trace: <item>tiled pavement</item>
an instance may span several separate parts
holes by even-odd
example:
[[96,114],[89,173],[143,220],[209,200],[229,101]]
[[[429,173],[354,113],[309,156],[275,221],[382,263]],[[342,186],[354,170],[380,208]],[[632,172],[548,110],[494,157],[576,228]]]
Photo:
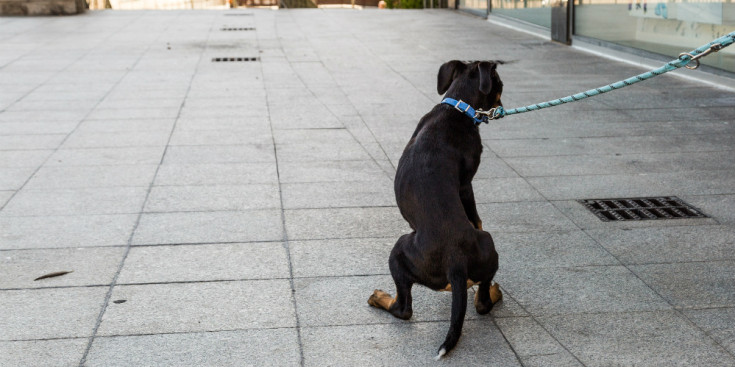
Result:
[[[395,238],[408,230],[393,201],[392,179],[396,162],[419,117],[439,101],[434,78],[441,63],[451,59],[500,59],[514,62],[499,68],[505,84],[504,104],[513,107],[570,94],[639,73],[642,69],[602,59],[452,11],[240,10],[234,11],[94,12],[72,17],[0,18],[0,366],[429,365],[448,328],[450,296],[415,287],[415,317],[407,323],[369,307],[365,301],[375,287],[393,291],[386,263]],[[486,149],[474,187],[483,224],[495,237],[502,265],[497,277],[507,297],[489,316],[479,317],[470,308],[460,344],[440,365],[520,366],[735,366],[735,108],[735,93],[664,76],[622,91],[545,111],[514,116],[480,127]],[[675,194],[711,215],[709,219],[603,224],[574,200],[584,198]],[[212,63],[212,57],[261,57],[258,63]],[[33,282],[40,274],[73,269],[73,273]],[[221,32],[222,27],[255,27],[257,31]]]

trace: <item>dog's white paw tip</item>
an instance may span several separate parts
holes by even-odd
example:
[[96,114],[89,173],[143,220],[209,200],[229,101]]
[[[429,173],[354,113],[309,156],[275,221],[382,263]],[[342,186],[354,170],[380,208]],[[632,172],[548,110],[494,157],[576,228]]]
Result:
[[435,358],[436,361],[439,361],[446,353],[446,352],[445,348],[442,348],[439,352],[437,356]]

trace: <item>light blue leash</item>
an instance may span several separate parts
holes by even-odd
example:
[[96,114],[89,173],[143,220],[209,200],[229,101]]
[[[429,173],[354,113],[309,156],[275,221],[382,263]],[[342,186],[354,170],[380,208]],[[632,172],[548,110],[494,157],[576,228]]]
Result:
[[[628,86],[685,66],[687,69],[695,69],[699,67],[699,58],[720,50],[735,42],[735,32],[730,33],[696,49],[688,53],[681,53],[677,59],[669,62],[661,67],[645,73],[598,88],[589,90],[584,92],[553,100],[523,107],[506,110],[501,106],[486,111],[480,110],[476,111],[475,119],[480,119],[484,122],[501,118],[505,116],[521,113],[533,111],[583,99]],[[693,66],[687,65],[694,60],[697,64]]]

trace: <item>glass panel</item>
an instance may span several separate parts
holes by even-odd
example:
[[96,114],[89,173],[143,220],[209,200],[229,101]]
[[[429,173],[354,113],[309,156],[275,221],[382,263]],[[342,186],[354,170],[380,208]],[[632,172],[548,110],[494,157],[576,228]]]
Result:
[[[631,47],[642,49],[675,58],[682,52],[687,52],[735,30],[735,3],[728,2],[699,0],[651,2],[644,0],[575,0],[575,34],[591,37]],[[700,59],[701,63],[726,70],[735,72],[735,45]]]
[[459,8],[463,10],[468,10],[472,12],[483,16],[487,15],[487,0],[459,0]]
[[519,19],[527,22],[545,27],[550,29],[551,15],[551,2],[548,0],[492,0],[492,13],[503,15]]

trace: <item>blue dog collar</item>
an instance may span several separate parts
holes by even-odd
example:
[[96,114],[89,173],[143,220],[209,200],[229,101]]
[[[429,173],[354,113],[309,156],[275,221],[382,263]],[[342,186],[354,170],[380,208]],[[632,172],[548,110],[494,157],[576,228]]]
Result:
[[454,99],[450,98],[444,98],[441,103],[450,105],[460,112],[473,119],[475,125],[479,125],[484,122],[488,124],[488,118],[486,115],[482,115],[478,114],[474,108],[465,102],[461,100],[458,101]]

